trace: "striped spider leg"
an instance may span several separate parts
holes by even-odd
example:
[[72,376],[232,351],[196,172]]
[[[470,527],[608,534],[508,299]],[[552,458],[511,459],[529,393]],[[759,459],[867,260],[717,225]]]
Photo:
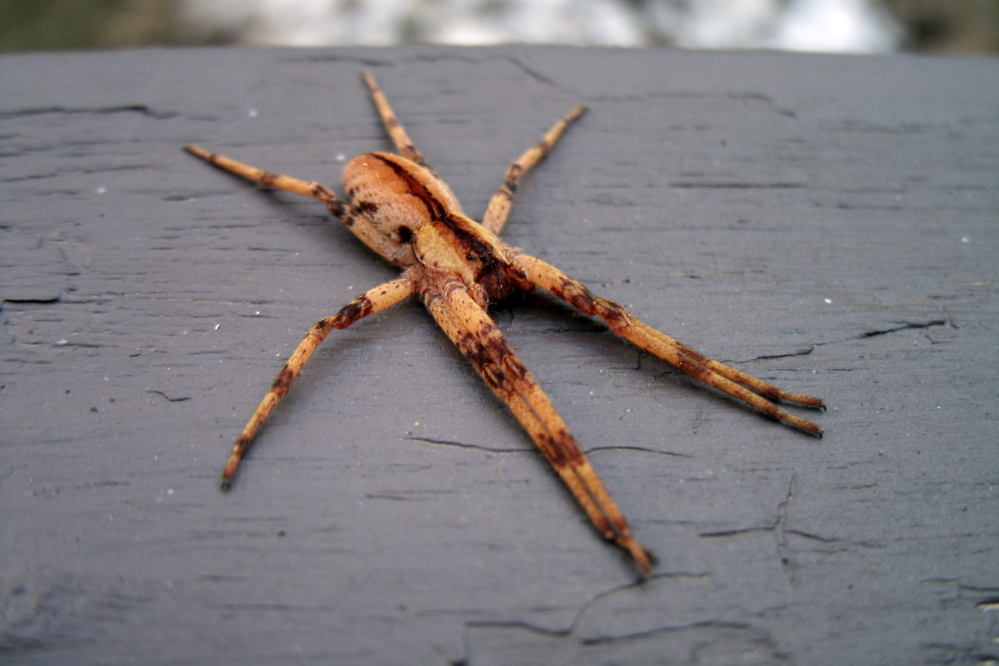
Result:
[[503,184],[492,197],[481,225],[465,216],[452,192],[427,164],[406,133],[373,77],[365,72],[364,79],[387,132],[400,154],[373,152],[355,158],[345,167],[343,179],[348,201],[342,201],[324,185],[267,172],[195,146],[185,146],[186,151],[222,169],[263,186],[309,196],[321,202],[373,251],[403,270],[400,277],[368,291],[311,327],[280,373],[236,441],[221,478],[222,489],[227,489],[241,460],[269,413],[289,388],[314,350],[333,329],[343,329],[364,317],[391,306],[416,293],[434,319],[497,396],[506,403],[603,537],[627,550],[645,577],[651,573],[654,556],[635,539],[627,522],[570,431],[532,375],[520,361],[487,313],[487,304],[507,298],[516,289],[528,291],[539,286],[589,316],[600,318],[617,334],[702,381],[797,429],[820,436],[822,431],[816,425],[780,410],[775,403],[783,402],[822,409],[818,398],[788,393],[736,369],[707,358],[630,316],[623,307],[593,294],[553,266],[503,243],[497,236],[506,221],[520,178],[548,153],[569,126],[586,111],[580,106],[558,120],[537,144],[525,152],[508,168]]

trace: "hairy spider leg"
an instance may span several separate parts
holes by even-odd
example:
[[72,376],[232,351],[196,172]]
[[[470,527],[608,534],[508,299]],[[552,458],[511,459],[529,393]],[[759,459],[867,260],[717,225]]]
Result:
[[631,316],[623,306],[593,294],[581,284],[550,264],[529,255],[518,255],[514,262],[522,268],[532,283],[543,288],[588,316],[599,317],[616,333],[642,349],[673,365],[687,374],[747,403],[771,417],[812,435],[822,437],[822,430],[814,423],[787,413],[773,403],[784,402],[817,409],[824,409],[824,402],[818,398],[785,392],[770,384],[720,362],[710,359]]
[[425,162],[421,153],[416,147],[406,132],[404,127],[397,117],[383,92],[382,92],[371,72],[364,71],[363,76],[364,81],[368,87],[373,101],[386,130],[401,155],[426,168],[436,175],[432,168]]
[[415,261],[410,247],[402,245],[376,229],[368,219],[352,205],[339,199],[331,189],[317,182],[303,180],[263,170],[207,150],[196,145],[187,145],[183,148],[191,154],[221,169],[267,188],[273,188],[307,196],[323,203],[333,215],[342,221],[354,235],[373,251],[390,262],[400,267],[411,266]]
[[223,490],[228,490],[233,476],[242,458],[268,415],[288,390],[293,380],[299,376],[302,368],[319,344],[335,329],[342,330],[364,317],[394,305],[414,293],[416,285],[415,267],[403,273],[402,277],[369,290],[344,306],[337,314],[322,319],[311,327],[283,368],[237,439],[221,477],[220,485]]
[[578,106],[556,122],[544,136],[540,142],[523,153],[507,170],[503,183],[491,199],[483,218],[482,225],[494,233],[498,234],[506,222],[511,206],[511,200],[519,186],[520,178],[530,170],[534,165],[548,154],[568,127],[571,124],[586,112],[586,106]]
[[[628,551],[644,574],[649,576],[654,556],[637,542],[624,518],[554,407],[458,275],[418,264],[411,244],[399,242],[379,230],[356,205],[339,200],[333,191],[323,185],[264,171],[195,146],[184,146],[188,152],[216,166],[258,184],[308,196],[325,204],[367,246],[390,262],[406,269],[400,278],[370,290],[345,306],[335,315],[317,322],[305,336],[238,438],[222,476],[221,487],[226,490],[243,455],[267,417],[316,348],[334,328],[343,329],[363,317],[390,306],[418,291],[436,321],[497,395],[505,401],[603,536]],[[746,402],[774,418],[821,437],[819,426],[781,411],[771,401],[824,409],[821,399],[786,392],[741,371],[708,358],[630,316],[622,306],[593,295],[584,286],[552,266],[495,240],[498,251],[527,275],[523,287],[540,286],[590,316],[601,318],[618,334],[692,376]],[[540,142],[521,155],[508,169],[504,182],[490,201],[480,233],[499,232],[506,220],[520,178],[548,153],[569,126],[586,111],[579,106],[551,126]],[[403,156],[429,170],[372,76],[363,74],[388,135]]]
[[604,538],[617,544],[629,553],[646,577],[651,574],[654,555],[636,540],[624,516],[602,483],[577,442],[533,376],[517,357],[489,316],[475,301],[461,282],[451,276],[438,280],[429,280],[420,288],[425,305],[442,329],[471,363],[493,392],[506,403]]

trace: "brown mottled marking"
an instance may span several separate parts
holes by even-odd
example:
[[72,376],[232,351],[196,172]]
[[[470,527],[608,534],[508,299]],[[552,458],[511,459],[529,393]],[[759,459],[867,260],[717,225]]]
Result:
[[389,154],[371,153],[370,155],[389,168],[406,187],[409,195],[421,201],[424,205],[432,221],[440,220],[450,212],[451,202],[430,186],[438,184],[420,177],[419,173],[412,170],[408,165]]
[[401,243],[408,243],[412,240],[413,236],[412,230],[408,227],[404,226],[401,226],[396,229],[396,235],[398,239]]
[[[370,298],[365,295],[363,295],[348,303],[333,317],[319,323],[324,323],[328,321],[329,325],[338,329],[342,329],[346,328],[356,321],[370,314],[374,310],[374,305]],[[379,290],[377,295],[380,297],[384,295],[384,290]]]
[[754,377],[706,357],[630,316],[622,306],[597,296],[561,271],[502,242],[496,235],[505,223],[521,177],[549,152],[565,131],[586,109],[580,106],[556,122],[539,142],[511,164],[480,225],[464,215],[456,197],[426,163],[409,138],[373,77],[365,72],[364,79],[387,132],[401,155],[372,152],[353,158],[344,169],[344,187],[350,202],[343,202],[326,186],[261,170],[192,145],[185,149],[210,163],[260,185],[302,194],[320,201],[366,245],[392,263],[405,269],[400,278],[368,291],[310,328],[237,439],[222,475],[221,487],[227,489],[238,465],[267,416],[289,388],[314,350],[332,330],[344,328],[417,292],[432,316],[497,396],[506,403],[602,536],[627,550],[645,577],[651,573],[654,556],[637,541],[624,517],[595,472],[582,449],[533,376],[520,361],[486,312],[488,303],[505,298],[516,288],[527,290],[540,286],[584,313],[602,319],[617,334],[693,376],[787,424],[813,434],[822,435],[817,425],[781,411],[774,401],[823,408],[820,399],[785,392]]
[[315,183],[310,194],[310,197],[321,200],[336,200],[335,194],[327,187],[318,183]]

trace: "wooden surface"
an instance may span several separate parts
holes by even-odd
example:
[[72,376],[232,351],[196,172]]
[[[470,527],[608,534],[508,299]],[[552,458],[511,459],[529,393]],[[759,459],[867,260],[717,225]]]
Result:
[[[451,49],[429,47],[383,50],[191,50],[12,56],[0,58],[2,169],[0,393],[0,661],[11,664],[325,664],[980,663],[999,656],[999,415],[997,273],[999,250],[999,63],[996,59],[888,58],[527,48]],[[577,103],[591,109],[523,185],[504,236],[701,351],[792,390],[825,397],[831,408],[813,417],[827,432],[821,441],[781,427],[702,387],[537,293],[494,309],[495,319],[566,418],[643,542],[661,557],[655,577],[641,585],[624,553],[602,542],[511,417],[415,303],[407,303],[330,337],[273,416],[227,495],[216,480],[235,436],[308,325],[394,273],[311,200],[257,190],[180,152],[191,141],[265,168],[336,185],[346,157],[389,147],[359,77],[365,67],[374,72],[415,141],[473,216],[478,217],[510,161]]]

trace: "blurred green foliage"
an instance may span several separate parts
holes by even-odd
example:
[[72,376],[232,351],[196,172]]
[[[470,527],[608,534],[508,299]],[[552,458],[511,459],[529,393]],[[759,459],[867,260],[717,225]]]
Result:
[[176,3],[171,0],[0,0],[0,51],[108,48],[161,43],[174,43],[178,42]]

